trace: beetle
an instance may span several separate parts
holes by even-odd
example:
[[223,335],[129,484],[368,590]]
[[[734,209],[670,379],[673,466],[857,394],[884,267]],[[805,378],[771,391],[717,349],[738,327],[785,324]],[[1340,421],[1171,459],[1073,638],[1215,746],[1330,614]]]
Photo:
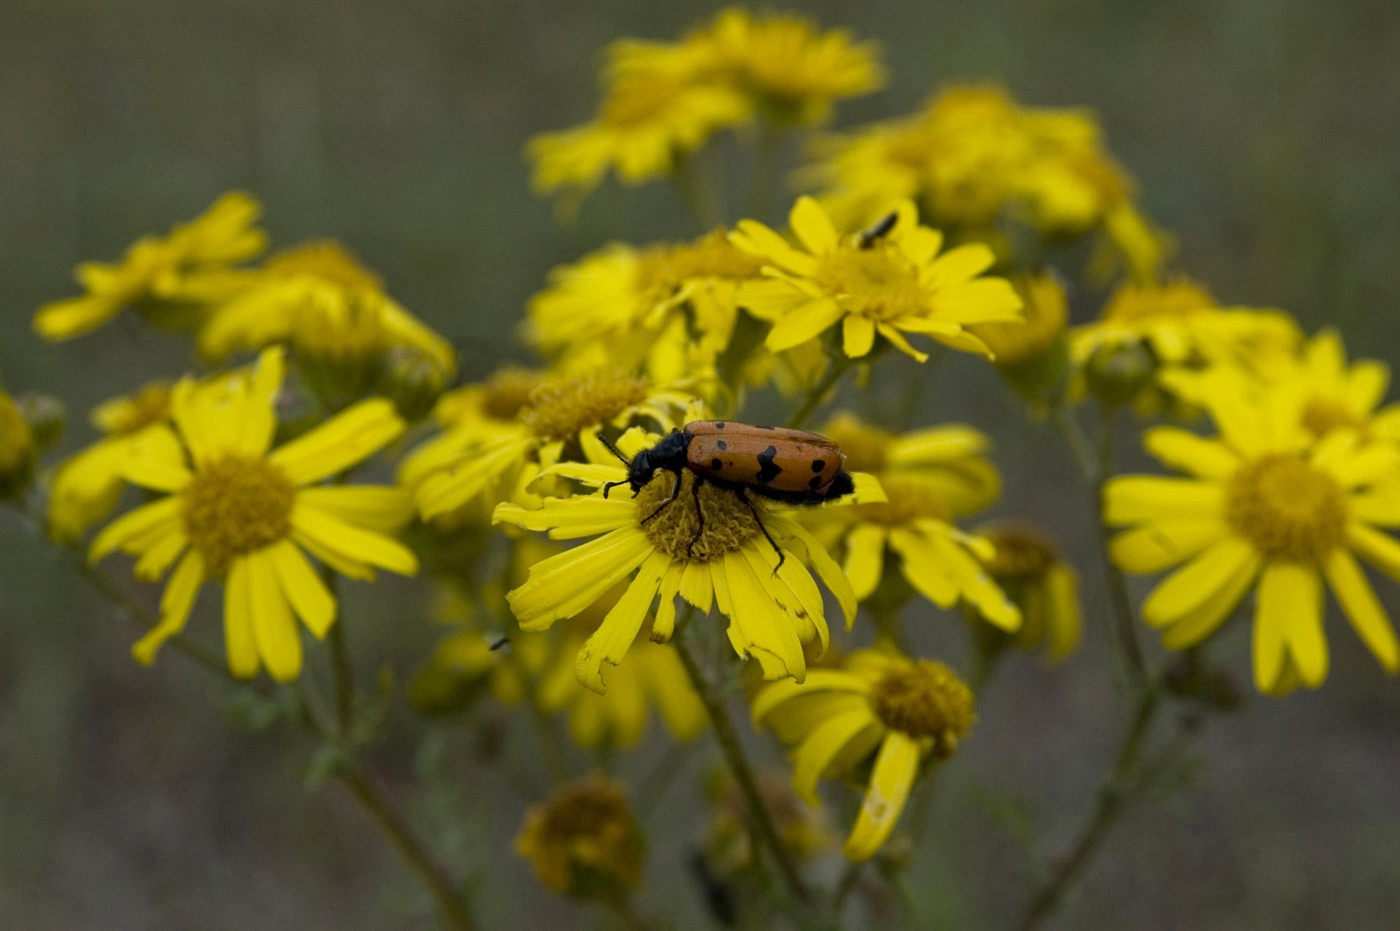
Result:
[[692,548],[703,530],[704,517],[699,500],[699,487],[705,482],[736,493],[748,507],[762,531],[779,556],[778,569],[786,557],[765,528],[748,493],[789,504],[816,505],[854,493],[854,479],[842,468],[845,458],[838,444],[820,435],[792,429],[759,426],[727,421],[694,421],[662,438],[659,442],[628,460],[600,433],[598,437],[628,468],[628,479],[604,484],[604,498],[615,487],[629,485],[634,497],[653,479],[657,470],[671,471],[675,479],[670,496],[640,523],[646,524],[674,501],[680,492],[684,468],[694,475],[693,493],[700,527],[691,543]]
[[864,250],[870,249],[893,230],[899,218],[898,211],[892,211],[885,216],[857,235],[856,240],[857,248]]

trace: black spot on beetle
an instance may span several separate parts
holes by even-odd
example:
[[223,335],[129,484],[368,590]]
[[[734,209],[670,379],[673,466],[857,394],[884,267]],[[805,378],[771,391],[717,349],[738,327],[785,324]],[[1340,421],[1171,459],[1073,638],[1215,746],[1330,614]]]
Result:
[[816,490],[821,486],[823,479],[822,475],[814,475],[809,481],[809,488]]
[[720,451],[727,451],[727,443],[721,440],[717,442],[717,446]]
[[712,458],[711,463],[711,469],[714,471],[718,471],[722,468],[723,464],[720,458]]
[[820,472],[825,466],[825,461],[821,459],[812,460],[811,467],[813,472]]
[[761,453],[757,457],[760,467],[756,477],[759,484],[770,484],[783,469],[774,462],[779,452],[775,446],[770,445]]
[[716,422],[713,427],[717,430],[723,430],[726,426],[726,422]]

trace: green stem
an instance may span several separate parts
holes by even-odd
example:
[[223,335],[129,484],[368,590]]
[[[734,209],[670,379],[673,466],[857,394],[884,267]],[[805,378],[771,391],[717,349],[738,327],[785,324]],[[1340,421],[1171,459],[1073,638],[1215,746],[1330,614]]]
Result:
[[772,184],[783,139],[783,132],[765,121],[760,130],[755,155],[754,167],[749,194],[748,216],[766,223],[772,196]]
[[339,732],[343,738],[348,739],[353,719],[355,696],[353,670],[343,632],[344,620],[343,614],[338,614],[331,627],[327,637],[334,681],[335,699]]
[[1113,767],[1100,785],[1094,808],[1069,849],[1069,853],[1047,883],[1034,895],[1023,912],[1017,926],[1020,931],[1031,931],[1052,914],[1100,848],[1120,816],[1132,799],[1134,789],[1138,787],[1133,778],[1156,712],[1160,706],[1161,686],[1153,682],[1143,690],[1115,757]]
[[385,795],[356,767],[343,767],[337,770],[337,777],[427,888],[437,904],[442,916],[449,926],[460,931],[473,931],[476,926],[465,899],[454,890],[453,884],[393,810]]
[[839,927],[841,914],[847,899],[857,886],[866,861],[847,862],[833,893],[831,904],[830,917],[833,925]]
[[808,393],[803,403],[789,420],[788,427],[794,429],[802,429],[811,416],[826,399],[827,395],[849,368],[851,364],[850,360],[843,354],[832,358],[826,372],[820,380]]
[[725,226],[723,209],[708,166],[703,159],[703,149],[678,158],[673,177],[673,182],[690,215],[705,233]]
[[[781,841],[770,814],[763,800],[751,767],[725,708],[701,670],[684,638],[682,630],[678,630],[672,641],[684,668],[706,711],[723,755],[744,800],[749,825],[768,848],[786,887],[793,898],[804,905],[811,903],[811,897]],[[754,852],[756,858],[758,851],[756,846]]]

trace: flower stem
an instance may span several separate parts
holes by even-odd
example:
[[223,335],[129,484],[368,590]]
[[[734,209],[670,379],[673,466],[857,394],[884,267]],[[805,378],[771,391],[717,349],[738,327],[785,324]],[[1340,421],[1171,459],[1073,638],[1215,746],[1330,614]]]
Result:
[[442,916],[449,926],[460,931],[474,931],[476,924],[464,899],[418,841],[403,823],[379,789],[355,765],[337,769],[337,777],[416,874],[435,900]]
[[850,360],[843,354],[832,358],[826,372],[820,380],[808,393],[803,403],[789,420],[788,427],[794,429],[802,429],[815,411],[827,400],[827,395],[849,368]]
[[1153,682],[1143,690],[1118,748],[1112,768],[1101,783],[1093,809],[1062,863],[1026,906],[1017,925],[1018,931],[1031,931],[1052,914],[1101,846],[1132,798],[1133,790],[1139,786],[1134,780],[1143,748],[1156,712],[1160,706],[1161,685]]
[[706,711],[727,764],[744,799],[747,821],[770,851],[790,895],[804,905],[810,903],[811,897],[782,843],[760,792],[751,767],[725,708],[701,670],[684,638],[682,629],[672,640],[682,664]]
[[783,132],[765,121],[760,129],[755,153],[753,174],[751,180],[748,209],[749,216],[766,223],[772,198],[772,185],[783,140]]
[[678,158],[673,176],[673,182],[690,215],[705,233],[725,226],[724,213],[709,165],[704,158],[704,149]]
[[343,630],[344,616],[338,614],[328,633],[328,643],[334,682],[335,698],[339,731],[342,737],[348,740],[353,718],[355,695],[353,672]]

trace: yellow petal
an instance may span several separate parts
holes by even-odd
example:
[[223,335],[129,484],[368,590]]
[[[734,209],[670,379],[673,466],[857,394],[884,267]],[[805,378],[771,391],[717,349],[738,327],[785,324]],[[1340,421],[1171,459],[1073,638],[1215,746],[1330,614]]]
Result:
[[858,600],[863,600],[871,595],[877,587],[883,572],[883,560],[886,537],[885,527],[874,524],[859,524],[851,531],[846,540],[846,554],[844,570],[850,580],[852,588]]
[[1231,617],[1248,591],[1253,586],[1264,557],[1256,553],[1246,563],[1216,594],[1173,622],[1162,634],[1162,644],[1170,649],[1184,649],[1194,646],[1213,634],[1225,621]]
[[279,583],[274,564],[265,549],[248,554],[243,560],[247,566],[247,587],[253,636],[259,656],[273,679],[280,682],[294,681],[300,673],[303,657],[301,640],[290,605]]
[[816,791],[817,782],[827,771],[829,766],[849,741],[875,720],[870,709],[862,706],[824,720],[808,733],[793,754],[793,775],[792,784],[794,792],[810,806],[817,807],[821,803]]
[[154,541],[142,552],[133,569],[133,575],[138,579],[145,581],[152,581],[159,578],[183,551],[188,544],[188,539],[178,526],[171,526],[166,533]]
[[94,294],[54,302],[46,305],[37,312],[33,321],[34,330],[48,340],[59,341],[79,336],[99,327],[115,316],[123,309],[125,302],[121,295]]
[[274,450],[269,459],[284,470],[295,484],[307,484],[337,474],[362,461],[399,436],[404,428],[404,423],[395,412],[392,403],[383,399],[375,398],[360,402],[306,433]]
[[448,513],[465,504],[495,483],[506,480],[512,471],[519,468],[539,443],[535,438],[508,437],[479,451],[448,469],[425,477],[415,492],[415,501],[423,516],[427,519]]
[[260,661],[253,630],[252,610],[248,558],[236,558],[229,567],[226,580],[224,627],[227,659],[231,673],[237,678],[248,679],[257,675],[260,667]]
[[157,651],[164,642],[183,629],[204,578],[204,561],[197,551],[191,551],[185,555],[171,576],[162,595],[159,621],[132,647],[132,655],[139,662],[149,665],[153,662]]
[[329,589],[294,544],[284,538],[266,549],[267,556],[274,568],[281,588],[295,612],[318,639],[323,639],[336,617],[336,601]]
[[927,362],[928,354],[914,348],[896,328],[881,321],[877,326],[877,331],[899,350],[919,362]]
[[1396,580],[1400,580],[1400,541],[1360,522],[1353,521],[1347,525],[1347,540],[1359,555]]
[[556,620],[572,617],[590,605],[640,565],[655,550],[649,538],[635,527],[626,527],[541,561],[531,567],[526,581],[507,595],[510,608],[525,630],[545,630]]
[[170,496],[134,509],[110,524],[97,535],[90,547],[88,556],[89,562],[96,562],[120,547],[127,552],[134,552],[136,543],[154,533],[158,539],[180,528],[180,497]]
[[183,446],[169,427],[163,425],[144,430],[138,438],[128,444],[120,466],[123,477],[134,484],[148,489],[170,492],[179,491],[191,480],[192,474],[186,465]]
[[[731,610],[727,612],[735,629],[745,645],[747,654],[766,654],[782,666],[781,675],[791,676],[801,683],[806,676],[806,661],[794,619],[778,605],[742,554],[732,550],[723,556],[723,568],[731,599]],[[767,672],[775,668],[764,663],[759,659]]]
[[795,308],[776,321],[765,340],[766,347],[774,352],[792,348],[815,338],[842,318],[843,312],[836,302],[827,298],[816,298]]
[[1223,492],[1221,485],[1197,480],[1154,476],[1133,475],[1111,479],[1104,489],[1104,521],[1110,525],[1123,525],[1164,518],[1209,517],[1222,514]]
[[995,265],[996,257],[992,250],[983,243],[971,243],[956,247],[937,257],[925,273],[924,277],[928,283],[938,285],[968,281]]
[[809,252],[818,255],[835,249],[838,244],[838,234],[826,212],[814,198],[803,194],[796,202],[789,216],[789,222],[793,232]]
[[846,356],[850,358],[861,358],[869,354],[873,346],[876,330],[874,322],[868,317],[857,315],[849,315],[843,318],[843,349]]
[[381,534],[361,529],[317,508],[298,496],[291,515],[293,538],[299,541],[310,540],[321,549],[333,552],[351,560],[376,566],[404,575],[415,575],[418,568],[418,561],[413,552],[399,542]]
[[1233,474],[1240,464],[1239,458],[1229,447],[1217,440],[1204,438],[1175,427],[1161,426],[1148,430],[1144,435],[1144,447],[1166,465],[1202,478],[1226,479]]
[[864,679],[842,670],[816,668],[809,671],[806,681],[801,683],[791,680],[783,680],[766,684],[755,697],[750,709],[751,716],[755,725],[759,724],[777,707],[793,699],[823,692],[837,692],[863,695],[869,692],[871,686]]
[[1143,620],[1151,626],[1163,626],[1174,623],[1226,589],[1231,580],[1248,569],[1257,553],[1250,544],[1234,536],[1228,536],[1217,541],[1160,584],[1151,592],[1142,605]]
[[1331,553],[1325,566],[1328,580],[1352,627],[1388,673],[1394,674],[1400,670],[1400,645],[1393,625],[1358,563],[1344,547],[1337,547]]
[[575,675],[580,684],[601,695],[607,690],[601,672],[604,661],[616,666],[620,663],[635,640],[657,593],[660,582],[670,562],[669,555],[654,550],[641,565],[636,576],[616,604],[578,652],[575,665]]
[[890,730],[885,734],[856,823],[844,847],[844,855],[853,862],[867,860],[877,852],[891,832],[902,811],[917,773],[921,754],[917,742],[901,732]]
[[[1296,661],[1307,664],[1308,674],[1303,678],[1310,683],[1321,682],[1317,675],[1326,676],[1326,642],[1321,637],[1321,596],[1320,581],[1314,568],[1297,563],[1275,562],[1266,566],[1260,578],[1254,628],[1254,667],[1256,686],[1263,692],[1274,692],[1284,671],[1286,653]],[[1305,623],[1317,627],[1315,638],[1304,630],[1300,641],[1295,645],[1294,637],[1300,625],[1294,620],[1301,616]],[[1317,655],[1317,642],[1321,640],[1321,657]]]
[[1082,635],[1083,624],[1078,594],[1078,579],[1073,570],[1063,564],[1056,564],[1046,573],[1045,584],[1048,615],[1047,642],[1051,661],[1057,662],[1065,657],[1076,648]]
[[1109,545],[1109,551],[1115,563],[1127,572],[1142,574],[1155,573],[1178,564],[1200,552],[1204,547],[1228,534],[1229,530],[1223,521],[1214,517],[1186,517],[1154,520],[1114,536]]
[[530,509],[508,502],[497,506],[492,516],[493,522],[505,522],[533,531],[548,531],[551,539],[572,539],[595,536],[637,524],[637,508],[627,489],[615,489],[617,497],[584,496],[561,499],[546,499],[540,508]]
[[364,529],[386,534],[394,533],[413,518],[412,497],[403,488],[361,485],[337,485],[306,488],[298,491],[298,499],[310,506]]

